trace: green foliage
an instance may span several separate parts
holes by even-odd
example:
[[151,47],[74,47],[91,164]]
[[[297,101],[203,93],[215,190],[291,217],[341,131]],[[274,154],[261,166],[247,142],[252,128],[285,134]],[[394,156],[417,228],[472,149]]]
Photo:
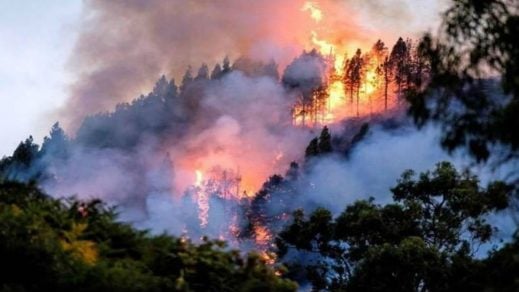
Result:
[[39,150],[39,146],[38,145],[33,143],[33,137],[31,136],[23,142],[21,142],[17,148],[15,150],[12,157],[14,161],[18,161],[21,165],[25,166],[29,166],[31,163],[36,157]]
[[44,137],[44,140],[42,145],[41,150],[40,156],[48,155],[47,159],[66,159],[68,156],[69,140],[64,131],[60,126],[57,121],[52,127],[49,136]]
[[9,180],[24,182],[39,181],[53,178],[47,173],[53,163],[60,162],[67,158],[69,154],[69,139],[59,125],[59,123],[55,123],[52,128],[48,136],[45,137],[41,148],[34,141],[32,136],[21,142],[10,157],[5,157],[0,160],[0,181]]
[[5,157],[0,160],[0,181],[7,179],[23,181],[29,181],[37,179],[41,174],[37,169],[33,167],[35,162],[39,159],[39,145],[33,142],[33,136],[29,136],[26,140],[21,142],[10,157]]
[[514,241],[505,245],[503,248],[492,253],[490,257],[485,260],[485,268],[479,277],[486,282],[488,287],[488,291],[517,291],[519,284],[519,234],[516,234]]
[[[291,252],[297,251],[315,260],[306,265],[307,273],[306,278],[312,282],[314,289],[368,291],[447,291],[474,285],[479,289],[488,283],[473,282],[486,267],[484,262],[475,259],[473,255],[479,244],[490,241],[496,229],[485,221],[485,216],[507,208],[512,188],[501,182],[492,182],[485,188],[480,187],[478,178],[467,172],[459,173],[450,163],[442,162],[433,171],[424,172],[417,177],[412,171],[406,171],[392,190],[394,202],[386,205],[375,204],[373,199],[357,201],[349,206],[335,219],[328,210],[318,209],[307,218],[301,210],[295,212],[293,222],[277,237],[278,254],[282,258]],[[287,258],[287,265],[295,267]]]
[[238,251],[229,251],[224,242],[205,240],[200,245],[165,235],[151,236],[144,231],[137,231],[128,225],[117,222],[114,209],[108,208],[100,201],[80,202],[72,199],[65,201],[50,198],[33,186],[17,183],[5,182],[0,184],[0,267],[0,290],[35,291],[166,291],[296,291],[296,284],[277,276],[257,255],[251,254],[244,258]]

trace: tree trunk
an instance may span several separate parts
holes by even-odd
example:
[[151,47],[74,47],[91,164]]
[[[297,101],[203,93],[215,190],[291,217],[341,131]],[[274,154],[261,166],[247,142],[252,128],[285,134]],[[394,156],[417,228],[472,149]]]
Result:
[[388,105],[388,78],[387,73],[386,71],[385,82],[385,87],[384,85],[385,89],[384,93],[385,99],[385,111],[387,111]]
[[357,117],[359,117],[359,97],[360,83],[358,83],[357,86],[357,97],[356,95],[357,99]]

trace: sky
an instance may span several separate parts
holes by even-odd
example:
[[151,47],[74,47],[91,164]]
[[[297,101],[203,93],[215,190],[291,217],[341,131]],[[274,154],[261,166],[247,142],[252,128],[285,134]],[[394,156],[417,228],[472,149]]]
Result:
[[10,154],[21,140],[33,134],[38,144],[55,121],[51,114],[66,100],[66,88],[71,79],[66,69],[66,64],[73,47],[77,34],[82,4],[81,0],[0,0],[0,157]]
[[[75,77],[69,62],[74,59],[74,46],[84,28],[81,20],[88,3],[93,3],[97,1],[65,0],[0,0],[0,158],[5,155],[10,155],[20,141],[32,134],[38,144],[48,132],[52,124],[58,120],[57,111],[65,105],[70,91],[70,87]],[[341,0],[359,15],[362,25],[376,27],[391,27],[391,29],[405,33],[427,30],[435,25],[443,3],[448,0],[388,0],[384,1],[368,0]],[[411,14],[413,18],[404,18]]]

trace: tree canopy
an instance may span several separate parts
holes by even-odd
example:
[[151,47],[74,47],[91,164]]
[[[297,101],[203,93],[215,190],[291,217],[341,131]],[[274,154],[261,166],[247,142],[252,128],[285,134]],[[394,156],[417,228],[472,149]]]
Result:
[[[458,172],[450,163],[442,162],[432,171],[421,173],[418,177],[411,171],[404,172],[397,185],[392,190],[394,202],[384,205],[376,204],[373,199],[356,201],[335,218],[327,209],[317,209],[307,217],[302,210],[294,212],[292,224],[280,233],[276,241],[281,259],[288,265],[294,278],[298,279],[297,272],[304,273],[316,290],[388,291],[456,291],[463,288],[476,286],[478,291],[492,283],[471,282],[478,276],[478,272],[490,268],[484,265],[494,257],[484,260],[477,260],[474,255],[479,245],[489,242],[497,229],[486,220],[487,215],[505,209],[508,205],[511,187],[503,182],[493,182],[484,187],[480,186],[478,178],[467,172]],[[514,279],[505,279],[511,284],[518,275],[508,275]],[[512,266],[516,268],[519,262],[515,261]]]
[[[431,77],[427,87],[408,96],[411,105],[410,112],[419,126],[429,121],[438,121],[443,125],[444,131],[442,145],[447,149],[465,148],[478,161],[485,161],[492,156],[500,158],[500,162],[518,158],[519,138],[517,129],[519,124],[519,50],[516,39],[519,32],[519,8],[515,0],[493,0],[485,1],[455,0],[450,8],[444,13],[442,27],[438,36],[426,35],[422,40],[419,46],[422,55],[430,60]],[[499,151],[494,146],[500,146]]]
[[205,240],[200,244],[195,244],[185,239],[161,235],[154,236],[116,221],[116,212],[98,200],[83,202],[72,199],[64,201],[50,198],[34,186],[9,182],[0,183],[0,254],[1,260],[0,289],[6,291],[175,291],[295,291],[297,284],[277,276],[256,254],[243,255],[237,251],[230,251],[222,241]]

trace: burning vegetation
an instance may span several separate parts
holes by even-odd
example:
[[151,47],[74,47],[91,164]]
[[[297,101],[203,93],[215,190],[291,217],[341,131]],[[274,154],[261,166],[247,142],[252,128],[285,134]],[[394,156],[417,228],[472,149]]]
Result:
[[[36,179],[50,191],[60,195],[75,193],[85,197],[100,196],[132,210],[133,221],[149,222],[151,206],[157,198],[171,200],[170,204],[184,210],[170,231],[196,238],[207,235],[234,241],[252,239],[256,247],[266,251],[273,242],[272,229],[280,228],[294,207],[291,199],[299,189],[312,186],[312,181],[299,173],[300,163],[303,169],[310,167],[303,159],[303,151],[293,151],[310,142],[305,157],[331,152],[333,147],[329,130],[325,127],[319,139],[312,140],[314,133],[325,126],[340,128],[344,121],[351,124],[356,120],[366,121],[397,111],[401,107],[403,92],[422,89],[428,77],[428,63],[412,40],[399,38],[390,50],[381,39],[370,47],[347,51],[349,47],[321,37],[319,26],[328,16],[315,2],[306,2],[298,12],[309,19],[317,27],[311,30],[308,48],[281,69],[275,61],[264,62],[241,56],[233,62],[227,57],[211,69],[204,63],[196,72],[189,66],[179,85],[163,76],[156,83],[152,92],[129,103],[118,104],[113,112],[95,114],[84,119],[73,138],[68,138],[57,124],[40,150],[32,148],[32,140],[27,140],[24,145],[32,162],[26,165],[4,165],[2,171],[9,178],[26,180]],[[346,144],[360,128],[360,124],[345,135]],[[285,172],[288,167],[287,177],[270,175]],[[85,166],[72,172],[77,165]],[[276,197],[276,205],[270,202]]]
[[305,62],[304,59],[312,59],[321,64],[322,75],[320,79],[303,81],[306,86],[314,84],[309,88],[304,88],[296,81],[290,80],[290,77],[283,79],[284,84],[291,88],[298,88],[297,100],[292,109],[293,124],[297,126],[317,127],[335,123],[347,118],[368,116],[397,108],[401,101],[402,93],[408,90],[420,90],[427,79],[428,69],[427,61],[421,54],[419,48],[413,46],[412,40],[405,41],[400,37],[390,52],[381,40],[377,41],[368,53],[363,54],[359,48],[349,60],[345,55],[338,64],[332,45],[324,46],[333,49],[328,54],[314,50],[304,54],[288,66],[286,70],[299,70],[291,67],[298,62]]
[[[456,122],[443,142],[450,151],[462,144],[481,160],[490,156],[486,140],[469,140],[475,138],[510,143],[512,158],[517,146],[506,121],[515,126],[513,110],[486,112],[487,105],[500,106],[513,98],[485,103],[478,99],[486,96],[470,74],[474,67],[457,72],[448,66],[460,66],[462,58],[439,58],[449,47],[426,38],[419,43],[399,37],[391,47],[381,40],[356,39],[344,29],[329,24],[342,23],[328,18],[337,1],[261,1],[235,1],[223,11],[203,15],[216,5],[212,1],[166,4],[158,0],[142,6],[130,2],[121,15],[138,16],[141,27],[157,29],[155,16],[171,13],[180,19],[180,31],[193,15],[209,17],[199,22],[206,24],[224,23],[233,34],[233,58],[214,59],[223,57],[222,50],[202,46],[192,48],[199,38],[187,42],[194,55],[208,57],[199,68],[188,66],[180,82],[162,75],[149,93],[129,102],[119,102],[115,109],[84,116],[81,105],[97,84],[108,94],[122,92],[113,89],[122,84],[135,89],[137,76],[148,76],[150,70],[178,63],[166,59],[153,59],[156,50],[131,52],[143,68],[132,67],[102,41],[99,58],[117,59],[109,67],[85,68],[84,79],[74,85],[72,100],[75,132],[68,136],[57,122],[39,148],[31,137],[21,143],[11,156],[0,159],[0,205],[1,217],[0,250],[10,257],[13,246],[3,243],[17,237],[15,251],[25,256],[25,245],[35,249],[26,256],[32,260],[33,253],[52,260],[53,270],[36,266],[37,273],[63,281],[63,285],[98,283],[88,277],[103,277],[98,288],[113,285],[110,277],[116,278],[121,290],[137,287],[188,291],[239,290],[293,291],[297,286],[286,277],[317,290],[386,291],[458,291],[470,287],[498,287],[495,281],[511,267],[517,268],[517,239],[480,261],[475,255],[480,247],[491,242],[497,231],[489,220],[510,206],[513,187],[499,180],[484,185],[468,170],[462,172],[446,161],[419,175],[405,170],[383,205],[355,194],[371,196],[356,184],[383,184],[396,163],[386,163],[383,158],[394,154],[385,148],[398,148],[401,157],[412,160],[417,140],[432,139],[430,133],[412,137],[406,148],[395,142],[399,130],[408,134],[411,122],[404,115],[410,99],[416,119],[429,119],[426,98],[432,84],[448,87],[470,109],[465,116],[446,115],[448,122]],[[298,53],[284,54],[284,58],[265,60],[266,51],[293,41]],[[507,118],[482,128],[477,110]],[[255,22],[267,24],[260,28],[234,11],[243,11],[250,4],[256,11]],[[69,281],[69,271],[53,274],[72,262],[81,268],[77,281]],[[471,1],[457,1],[471,8],[475,16],[491,7]],[[96,10],[121,8],[119,2],[93,1]],[[128,80],[110,83],[107,76],[116,71],[128,73]],[[123,221],[131,223],[132,227],[115,222],[116,210],[106,207],[98,198],[117,208]],[[478,46],[470,60],[476,60],[499,50],[482,50]],[[224,241],[232,248],[258,252],[245,258],[240,252],[230,251]],[[484,80],[484,90],[495,91],[497,82]],[[151,236],[134,228],[178,236]],[[75,199],[53,199],[40,192],[32,183],[57,197]],[[516,25],[503,30],[505,45]],[[81,41],[80,50],[91,58],[92,50]],[[101,27],[121,21],[109,21],[100,13]],[[500,16],[490,15],[484,25],[500,20]],[[384,140],[371,139],[373,127]],[[226,36],[213,26],[208,29],[219,37]],[[97,40],[99,35],[87,33],[82,38]],[[174,77],[178,68],[161,69]],[[493,58],[489,64],[505,62],[506,58]],[[514,90],[511,72],[505,81]],[[467,129],[476,136],[466,137],[460,129]],[[289,23],[287,30],[278,30],[279,23]],[[251,30],[264,46],[249,37]],[[373,168],[385,179],[374,179]],[[440,100],[440,111],[450,106]],[[499,276],[488,278],[495,270],[501,271]],[[517,282],[516,273],[506,279]],[[115,28],[102,37],[113,36]],[[496,128],[498,134],[483,131]],[[360,147],[371,149],[362,155]],[[498,49],[512,50],[509,44]],[[508,11],[495,8],[504,16]],[[177,41],[176,31],[169,36]],[[289,272],[279,264],[288,264]],[[138,31],[145,40],[148,34]],[[475,24],[477,17],[466,23]]]

